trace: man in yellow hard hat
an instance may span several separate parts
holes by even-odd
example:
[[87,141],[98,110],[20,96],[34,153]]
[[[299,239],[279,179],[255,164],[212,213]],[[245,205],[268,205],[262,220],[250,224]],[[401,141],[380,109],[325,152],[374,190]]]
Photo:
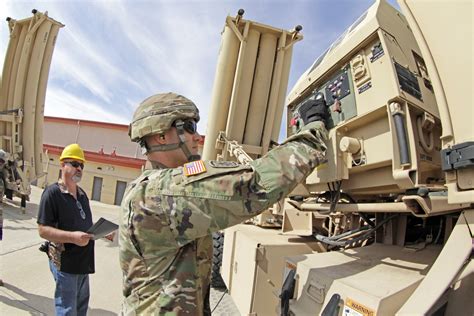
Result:
[[55,303],[56,315],[86,315],[88,307],[89,295],[89,279],[88,275],[95,272],[94,261],[94,244],[93,235],[85,233],[93,224],[89,200],[85,192],[77,185],[83,174],[85,159],[83,149],[77,144],[70,144],[64,148],[60,157],[60,167],[61,173],[59,181],[45,188],[41,198],[37,220],[39,233],[41,237],[49,241],[48,253],[50,269],[56,282],[55,297]]

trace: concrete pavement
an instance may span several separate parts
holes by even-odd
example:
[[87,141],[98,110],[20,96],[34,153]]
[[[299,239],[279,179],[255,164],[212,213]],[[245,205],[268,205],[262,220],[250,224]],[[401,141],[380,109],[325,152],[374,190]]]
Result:
[[[37,249],[43,240],[38,236],[36,220],[38,206],[42,190],[36,187],[32,187],[32,193],[24,214],[19,207],[20,201],[16,198],[12,201],[4,199],[3,210],[4,223],[3,232],[3,239],[0,243],[0,279],[4,281],[4,286],[0,287],[0,315],[54,315],[54,305],[53,301],[54,283],[49,269],[46,255]],[[96,273],[90,276],[91,295],[88,315],[118,315],[122,299],[121,288],[121,271],[119,266],[117,237],[113,243],[102,239],[96,241],[95,253],[96,261]],[[118,207],[91,201],[91,207],[95,221],[102,217],[118,224]],[[223,298],[212,315],[239,315],[237,308],[228,294],[224,294]],[[211,289],[211,309],[215,306],[224,293],[222,290]]]

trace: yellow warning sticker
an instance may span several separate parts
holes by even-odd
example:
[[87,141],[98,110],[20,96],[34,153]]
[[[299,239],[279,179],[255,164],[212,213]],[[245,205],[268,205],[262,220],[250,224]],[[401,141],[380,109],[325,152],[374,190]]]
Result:
[[353,300],[349,298],[347,298],[345,302],[343,313],[344,316],[374,316],[376,315],[374,310]]

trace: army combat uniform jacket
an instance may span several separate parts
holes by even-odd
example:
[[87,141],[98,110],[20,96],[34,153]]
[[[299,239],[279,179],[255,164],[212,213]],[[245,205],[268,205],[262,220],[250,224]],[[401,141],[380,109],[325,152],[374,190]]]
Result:
[[209,284],[212,253],[212,244],[211,233],[240,223],[258,214],[286,196],[290,192],[318,165],[323,161],[325,146],[317,131],[308,129],[290,138],[282,145],[272,150],[262,158],[245,165],[230,162],[202,161],[188,163],[179,168],[147,170],[127,188],[121,207],[119,246],[120,250],[120,260],[124,280],[123,289],[124,301],[121,312],[126,315],[163,315],[203,315],[204,303]]

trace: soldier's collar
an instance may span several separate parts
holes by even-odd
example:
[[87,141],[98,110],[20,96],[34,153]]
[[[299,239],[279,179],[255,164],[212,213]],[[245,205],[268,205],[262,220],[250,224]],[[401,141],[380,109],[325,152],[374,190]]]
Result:
[[153,169],[168,169],[170,168],[165,165],[157,161],[153,160],[150,160],[149,158],[149,160],[151,164]]

